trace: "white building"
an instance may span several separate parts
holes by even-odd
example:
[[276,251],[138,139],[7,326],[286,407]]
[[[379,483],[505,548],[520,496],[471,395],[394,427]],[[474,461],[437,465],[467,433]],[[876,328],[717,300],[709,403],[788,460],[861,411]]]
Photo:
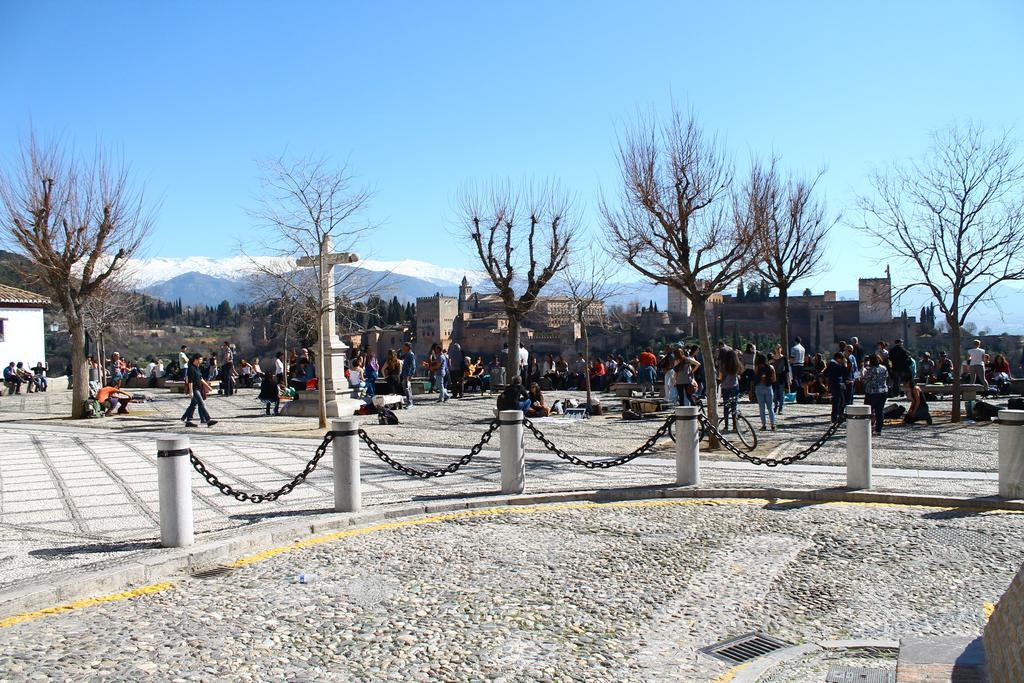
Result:
[[0,363],[4,368],[11,362],[23,362],[27,368],[34,366],[39,362],[45,363],[44,326],[43,308],[50,303],[45,297],[31,292],[0,284]]

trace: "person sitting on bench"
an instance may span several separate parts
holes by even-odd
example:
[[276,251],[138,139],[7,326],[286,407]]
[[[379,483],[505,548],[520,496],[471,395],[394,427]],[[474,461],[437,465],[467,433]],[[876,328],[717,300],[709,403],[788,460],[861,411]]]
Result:
[[904,390],[911,403],[903,420],[904,424],[912,424],[920,421],[924,421],[929,425],[933,424],[932,418],[929,411],[928,403],[924,394],[914,379],[909,379],[904,384]]

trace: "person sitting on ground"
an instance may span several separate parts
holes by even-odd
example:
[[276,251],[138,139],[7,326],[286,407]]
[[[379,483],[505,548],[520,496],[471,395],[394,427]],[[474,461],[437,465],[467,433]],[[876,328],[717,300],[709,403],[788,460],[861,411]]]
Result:
[[526,389],[522,384],[521,378],[517,375],[513,375],[509,381],[509,383],[497,398],[497,408],[500,410],[519,410],[526,411],[530,406],[532,402]]
[[110,384],[99,389],[96,393],[96,399],[104,410],[104,414],[108,416],[112,415],[115,411],[119,414],[128,414],[128,404],[132,399],[131,395],[121,390],[121,384],[119,380],[116,380]]
[[923,420],[929,425],[933,424],[932,418],[930,414],[928,403],[924,394],[914,379],[909,379],[904,384],[904,390],[911,403],[903,420],[904,424],[912,424]]
[[542,392],[538,383],[534,382],[530,386],[528,393],[530,404],[525,411],[526,417],[547,417],[550,413],[550,409],[546,406]]
[[568,362],[563,356],[558,355],[555,362],[554,373],[555,375],[552,380],[553,387],[557,389],[565,389],[567,385],[567,380],[569,373],[569,366]]
[[269,374],[264,375],[260,385],[260,391],[258,400],[264,404],[267,416],[271,414],[271,406],[273,406],[273,415],[280,415],[279,411],[281,394],[281,387],[274,377]]

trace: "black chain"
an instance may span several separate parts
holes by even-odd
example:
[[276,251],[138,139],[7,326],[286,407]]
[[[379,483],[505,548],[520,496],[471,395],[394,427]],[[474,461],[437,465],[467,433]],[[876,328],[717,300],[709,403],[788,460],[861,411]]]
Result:
[[548,450],[560,458],[573,464],[590,469],[606,469],[627,463],[640,456],[652,451],[657,441],[668,434],[675,419],[675,415],[671,415],[646,442],[631,453],[614,458],[599,460],[587,460],[571,455],[560,449],[552,442],[528,419],[524,419],[524,427],[530,431]]
[[427,479],[439,477],[456,472],[463,466],[469,464],[475,456],[479,454],[500,425],[497,420],[492,420],[477,443],[473,445],[469,452],[458,460],[438,469],[430,470],[421,470],[401,464],[388,455],[363,429],[358,429],[358,436],[377,457],[395,470],[406,475],[422,479]]
[[741,459],[756,465],[765,465],[769,467],[789,465],[802,460],[819,450],[839,429],[846,422],[843,417],[836,421],[831,423],[825,433],[815,442],[801,451],[792,455],[777,459],[773,458],[763,458],[749,455],[727,440],[723,434],[713,425],[705,415],[701,414],[697,417],[704,430],[715,437],[729,451]]
[[319,462],[326,453],[328,447],[336,436],[335,432],[327,431],[321,444],[317,447],[315,455],[307,464],[303,470],[290,481],[277,490],[263,493],[249,493],[235,489],[230,485],[220,481],[218,477],[207,469],[203,462],[189,448],[189,459],[195,470],[211,485],[217,488],[222,494],[233,497],[239,501],[257,503],[276,500],[281,497],[288,494],[304,481],[316,468]]

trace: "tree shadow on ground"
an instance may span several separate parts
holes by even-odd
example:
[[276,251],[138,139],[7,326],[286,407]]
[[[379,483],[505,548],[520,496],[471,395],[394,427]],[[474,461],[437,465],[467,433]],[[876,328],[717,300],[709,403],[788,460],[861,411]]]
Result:
[[245,513],[229,515],[228,519],[244,521],[248,523],[255,523],[266,520],[271,519],[293,517],[306,517],[310,516],[334,514],[335,510],[332,508],[312,508],[314,509],[287,510],[267,512]]
[[28,555],[45,559],[60,559],[69,555],[108,554],[161,548],[159,541],[130,541],[128,542],[115,542],[88,544],[31,550]]

